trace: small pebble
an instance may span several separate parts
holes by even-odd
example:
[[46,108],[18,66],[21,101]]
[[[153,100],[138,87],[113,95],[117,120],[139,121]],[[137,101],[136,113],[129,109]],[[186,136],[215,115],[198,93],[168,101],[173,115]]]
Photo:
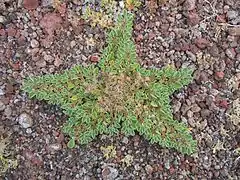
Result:
[[128,144],[128,138],[126,137],[124,137],[122,141],[124,144]]
[[32,48],[38,48],[39,46],[39,42],[37,40],[33,39],[33,41],[32,39],[30,43]]
[[1,100],[0,102],[0,111],[3,111],[5,109],[5,105]]
[[71,49],[72,48],[76,46],[76,41],[71,41],[70,44]]
[[19,124],[24,128],[27,128],[32,127],[33,123],[33,120],[30,115],[26,113],[24,113],[20,114],[20,115],[17,120],[18,120]]
[[147,173],[148,175],[149,173],[149,175],[153,173],[153,167],[149,165],[146,165],[145,169]]
[[4,23],[6,20],[6,18],[5,17],[0,15],[0,23]]
[[12,110],[10,106],[8,105],[7,105],[4,112],[4,115],[8,118],[11,116],[12,112]]

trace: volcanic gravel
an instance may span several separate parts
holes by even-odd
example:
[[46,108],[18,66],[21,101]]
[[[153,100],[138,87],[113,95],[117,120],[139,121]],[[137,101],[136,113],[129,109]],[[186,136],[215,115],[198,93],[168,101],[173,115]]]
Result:
[[[142,137],[138,135],[127,137],[121,134],[115,137],[103,135],[99,136],[89,144],[84,146],[80,145],[73,149],[67,148],[68,137],[63,134],[61,129],[67,118],[58,106],[52,106],[43,101],[31,99],[19,89],[25,77],[36,75],[59,73],[78,64],[85,65],[98,62],[102,50],[106,45],[106,29],[99,27],[92,27],[81,18],[81,9],[86,2],[82,0],[66,0],[61,6],[55,9],[53,0],[0,0],[0,129],[6,134],[10,134],[9,150],[11,159],[17,159],[19,166],[15,169],[9,169],[0,179],[9,180],[45,180],[49,179],[70,180],[80,179],[85,180],[104,179],[109,180],[134,179],[148,180],[175,179],[218,179],[223,180],[230,179],[235,180],[240,179],[240,123],[239,119],[240,103],[238,104],[240,96],[239,86],[240,82],[240,0],[170,0],[164,5],[158,4],[155,9],[149,2],[142,2],[142,6],[135,12],[135,19],[133,36],[136,44],[139,63],[144,67],[149,68],[153,67],[160,68],[167,65],[173,65],[177,68],[185,67],[194,68],[194,81],[180,91],[174,93],[171,98],[172,109],[175,119],[187,124],[198,144],[198,152],[190,156],[184,155],[174,150],[165,149],[156,144],[151,144]],[[107,159],[101,149],[110,146],[116,147],[116,156]]]

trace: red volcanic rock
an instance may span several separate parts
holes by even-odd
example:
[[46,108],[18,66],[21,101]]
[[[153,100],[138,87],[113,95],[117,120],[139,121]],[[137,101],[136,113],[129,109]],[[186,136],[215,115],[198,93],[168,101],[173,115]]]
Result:
[[33,10],[37,8],[39,4],[38,0],[24,0],[23,3],[24,8],[28,10]]

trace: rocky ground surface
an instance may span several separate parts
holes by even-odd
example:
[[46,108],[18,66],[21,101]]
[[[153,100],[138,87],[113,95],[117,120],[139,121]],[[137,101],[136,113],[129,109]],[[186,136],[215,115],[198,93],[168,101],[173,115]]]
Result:
[[31,99],[20,90],[23,79],[28,76],[59,72],[81,63],[86,64],[95,63],[105,44],[105,30],[98,28],[93,28],[80,18],[83,2],[79,0],[68,0],[55,10],[53,0],[0,0],[0,132],[2,136],[9,136],[10,142],[8,149],[10,153],[9,158],[18,160],[18,168],[8,170],[0,179],[12,180],[57,179],[63,180],[76,179],[88,180],[97,179],[222,179],[240,179],[240,132],[239,128],[240,98],[239,84],[240,76],[240,0],[169,0],[165,5],[154,8],[154,4],[146,2],[135,14],[134,36],[141,65],[147,67],[161,67],[168,64],[174,64],[177,68],[184,67],[190,67],[195,69],[193,82],[188,86],[172,96],[172,105],[175,118],[188,124],[194,137],[198,143],[198,152],[192,156],[183,155],[173,150],[164,149],[155,144],[151,144],[139,135],[128,137],[121,135],[115,137],[101,136],[86,146],[80,146],[71,150],[66,147],[67,138],[61,131],[61,127],[67,119],[58,107],[48,105],[44,102]]

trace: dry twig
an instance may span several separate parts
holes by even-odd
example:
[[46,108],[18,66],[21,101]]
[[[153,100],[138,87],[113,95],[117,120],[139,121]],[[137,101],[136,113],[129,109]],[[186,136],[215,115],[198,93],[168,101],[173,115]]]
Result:
[[[204,0],[205,3],[206,1],[207,5],[208,3],[213,13],[212,14],[212,15],[205,18],[203,18],[205,19],[201,21],[201,23],[204,22],[209,19],[214,18],[217,16],[218,16],[218,12],[215,7],[216,6],[216,2],[218,1],[214,0],[211,4],[208,0]],[[236,27],[240,27],[240,25],[236,25],[228,23],[218,23],[218,25],[223,26]]]

